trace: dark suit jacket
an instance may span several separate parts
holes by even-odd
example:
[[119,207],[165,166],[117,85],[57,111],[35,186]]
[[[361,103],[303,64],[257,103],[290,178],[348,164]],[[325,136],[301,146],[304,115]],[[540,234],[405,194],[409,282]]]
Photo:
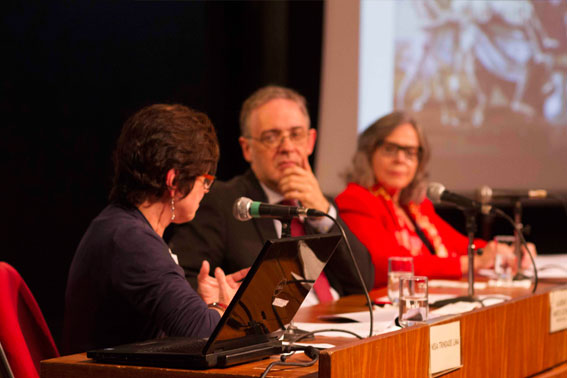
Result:
[[[268,218],[256,218],[245,222],[235,219],[232,213],[233,204],[238,197],[248,197],[255,201],[267,201],[266,195],[252,171],[248,170],[244,175],[237,176],[227,182],[217,181],[202,201],[199,209],[193,221],[179,225],[172,224],[166,231],[164,237],[174,253],[178,255],[179,262],[185,271],[186,277],[192,286],[196,288],[196,278],[203,260],[208,260],[211,266],[211,274],[218,265],[228,274],[247,267],[251,266],[264,244],[265,240],[277,238],[273,220]],[[345,243],[342,241],[325,268],[325,272],[331,285],[342,295],[362,293],[362,289]],[[345,230],[362,275],[368,288],[372,288],[374,277],[374,269],[369,252],[350,231],[346,225],[339,219]],[[306,222],[305,226],[307,235],[317,233]],[[329,232],[339,232],[336,224]]]

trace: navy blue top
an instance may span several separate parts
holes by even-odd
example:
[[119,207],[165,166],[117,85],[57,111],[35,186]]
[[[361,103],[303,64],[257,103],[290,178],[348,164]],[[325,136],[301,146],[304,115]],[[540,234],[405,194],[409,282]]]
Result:
[[208,308],[196,292],[186,281],[183,270],[173,261],[166,243],[153,229],[138,209],[127,209],[114,205],[109,205],[93,220],[82,239],[73,259],[67,283],[63,343],[63,353],[73,353],[165,336],[209,337],[220,318],[219,312]]

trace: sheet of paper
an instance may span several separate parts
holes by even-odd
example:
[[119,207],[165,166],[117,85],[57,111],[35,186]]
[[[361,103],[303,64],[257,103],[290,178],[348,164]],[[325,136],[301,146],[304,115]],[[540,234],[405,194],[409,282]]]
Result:
[[[363,338],[369,337],[369,322],[363,323],[359,322],[345,323],[314,323],[294,322],[294,325],[300,329],[310,332],[326,329],[334,329],[345,330],[353,332]],[[394,331],[401,329],[401,328],[395,325],[393,320],[386,322],[374,322],[373,335],[376,335]],[[344,332],[328,331],[326,332],[317,333],[317,335],[335,337],[356,338],[356,336]]]
[[[324,343],[317,343],[299,342],[294,342],[293,345],[296,346],[310,346],[314,347],[318,349],[327,349],[335,347],[335,345],[334,344]],[[290,345],[293,344],[287,341],[282,341],[283,346],[284,345]]]
[[502,280],[490,279],[488,282],[488,286],[491,287],[508,287],[523,288],[527,289],[531,287],[533,282],[529,279],[521,280]]
[[[559,279],[567,279],[567,254],[558,254],[556,255],[540,255],[536,256],[535,260],[538,271],[538,277],[544,279],[542,278]],[[533,274],[533,270],[531,269],[524,272],[524,274],[531,277]]]
[[[448,299],[455,297],[455,295],[449,294],[429,293],[428,297],[429,297],[428,303],[429,301],[430,305],[431,303],[435,303],[436,301]],[[382,302],[388,302],[389,300],[390,299],[386,296],[382,296],[384,297],[375,298],[374,301],[379,303]]]
[[[553,254],[551,255],[539,255],[535,257],[535,261],[538,272],[538,277],[544,279],[544,278],[555,279],[567,279],[567,254]],[[496,279],[497,276],[492,269],[483,269],[479,271],[480,275],[491,278]],[[533,275],[533,267],[522,272],[527,276],[532,277]]]
[[[327,322],[342,322],[346,321],[357,322],[363,322],[370,323],[370,315],[369,311],[360,311],[362,312],[357,312],[334,314],[320,316],[319,319],[323,320]],[[373,314],[373,318],[374,322],[384,322],[393,321],[398,315],[398,308],[390,305],[387,305],[382,308],[374,307]]]
[[[430,318],[434,318],[440,316],[447,315],[451,315],[463,313],[482,307],[481,303],[477,302],[469,302],[461,301],[459,302],[451,303],[437,309],[430,309]],[[489,295],[479,295],[478,298],[483,303],[485,307],[501,303],[512,298],[506,295],[496,294],[491,294]]]
[[[428,282],[429,287],[452,288],[459,288],[468,289],[468,282],[462,281],[433,279]],[[487,288],[487,284],[483,282],[474,282],[474,288],[480,290]]]
[[[370,325],[370,315],[368,311],[324,315],[319,317],[324,323],[293,322],[295,326],[303,330],[310,332],[323,329],[334,329],[347,330],[353,332],[362,337],[369,337]],[[379,334],[399,329],[395,324],[395,320],[398,315],[398,308],[393,306],[386,306],[382,309],[375,306],[373,312],[373,335]],[[321,335],[329,336],[348,337],[355,338],[356,336],[341,332],[326,332]]]

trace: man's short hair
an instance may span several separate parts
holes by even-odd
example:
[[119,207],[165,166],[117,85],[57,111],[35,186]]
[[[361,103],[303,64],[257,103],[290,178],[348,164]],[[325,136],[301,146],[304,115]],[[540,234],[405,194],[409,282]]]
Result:
[[270,85],[261,88],[257,90],[245,100],[242,106],[240,114],[240,124],[241,136],[250,136],[249,118],[252,112],[256,109],[262,106],[273,99],[285,99],[293,101],[298,105],[307,118],[309,127],[310,120],[305,98],[297,92],[291,89],[279,86]]

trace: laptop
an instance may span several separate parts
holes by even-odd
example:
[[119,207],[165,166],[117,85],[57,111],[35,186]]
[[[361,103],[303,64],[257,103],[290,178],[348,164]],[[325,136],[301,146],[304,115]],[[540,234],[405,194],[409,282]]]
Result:
[[340,241],[342,235],[334,234],[300,236],[266,241],[264,246],[218,324],[209,338],[203,339],[195,339],[180,337],[172,337],[151,340],[91,351],[87,352],[87,356],[98,362],[134,365],[192,369],[203,369],[215,367],[223,367],[261,359],[276,354],[282,353],[283,347],[280,337],[293,318]]

